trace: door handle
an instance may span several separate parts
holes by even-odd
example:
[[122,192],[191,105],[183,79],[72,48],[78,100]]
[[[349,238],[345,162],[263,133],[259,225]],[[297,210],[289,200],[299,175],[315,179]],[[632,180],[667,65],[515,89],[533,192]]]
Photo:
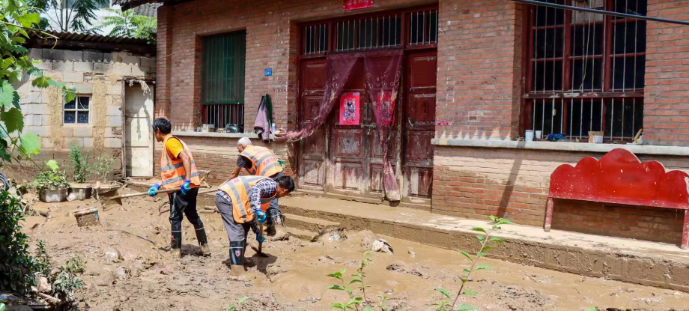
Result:
[[412,128],[414,127],[414,123],[413,122],[411,119],[411,117],[408,117],[408,123],[411,129]]

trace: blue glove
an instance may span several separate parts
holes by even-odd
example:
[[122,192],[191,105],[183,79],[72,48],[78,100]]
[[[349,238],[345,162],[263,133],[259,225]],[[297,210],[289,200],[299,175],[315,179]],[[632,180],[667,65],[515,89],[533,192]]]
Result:
[[263,243],[265,241],[265,237],[262,236],[258,234],[256,235],[256,239],[259,243]]
[[191,186],[191,181],[189,180],[185,180],[180,189],[182,193],[182,194],[186,195],[189,190],[191,190],[190,184]]
[[266,222],[267,218],[265,212],[258,210],[260,211],[256,211],[256,216],[259,224],[262,224]]
[[153,185],[153,186],[149,188],[148,193],[151,197],[156,196],[155,190],[156,191],[158,191],[159,190],[161,186],[157,183]]

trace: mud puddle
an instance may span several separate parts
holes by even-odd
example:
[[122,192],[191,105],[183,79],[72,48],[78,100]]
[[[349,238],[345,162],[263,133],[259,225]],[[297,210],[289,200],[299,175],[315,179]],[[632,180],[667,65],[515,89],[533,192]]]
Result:
[[[247,255],[254,264],[250,271],[239,277],[231,276],[225,263],[228,258],[228,241],[219,214],[201,214],[206,227],[212,253],[212,257],[200,257],[193,254],[198,250],[192,226],[184,221],[184,258],[172,259],[165,249],[169,242],[168,213],[159,213],[159,207],[166,204],[167,198],[144,198],[127,201],[124,207],[100,212],[101,226],[78,228],[71,212],[80,208],[99,205],[96,201],[53,204],[36,203],[34,208],[51,211],[50,222],[44,217],[29,217],[24,227],[34,243],[44,240],[55,263],[60,264],[75,254],[87,260],[86,273],[82,276],[87,286],[78,293],[80,310],[143,310],[223,310],[243,296],[251,297],[239,310],[334,310],[328,305],[346,300],[344,293],[325,289],[338,281],[325,275],[347,268],[347,275],[355,272],[361,259],[361,250],[370,248],[370,243],[377,237],[369,232],[346,232],[347,240],[339,242],[322,241],[313,243],[293,238],[264,242],[265,258],[256,256],[249,247]],[[584,310],[589,307],[641,310],[689,310],[689,294],[673,291],[563,273],[494,260],[487,259],[482,263],[492,266],[491,270],[477,271],[469,287],[479,294],[473,297],[463,296],[462,303],[469,303],[483,310]],[[383,294],[389,298],[388,310],[434,310],[431,305],[441,297],[434,289],[440,286],[454,293],[461,284],[459,278],[468,261],[459,253],[383,236],[392,246],[395,254],[373,253],[365,282],[372,287],[367,291],[369,300],[378,301],[377,296]],[[251,233],[249,243],[257,245]]]

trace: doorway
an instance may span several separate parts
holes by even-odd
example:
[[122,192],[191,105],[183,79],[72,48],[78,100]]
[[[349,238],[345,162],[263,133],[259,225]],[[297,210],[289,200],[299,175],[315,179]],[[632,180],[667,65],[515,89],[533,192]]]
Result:
[[130,86],[129,83],[125,83],[125,121],[124,125],[125,141],[126,171],[126,176],[131,177],[149,177],[153,176],[153,163],[154,147],[152,130],[154,102],[152,85],[148,85],[146,92],[143,87],[137,83]]

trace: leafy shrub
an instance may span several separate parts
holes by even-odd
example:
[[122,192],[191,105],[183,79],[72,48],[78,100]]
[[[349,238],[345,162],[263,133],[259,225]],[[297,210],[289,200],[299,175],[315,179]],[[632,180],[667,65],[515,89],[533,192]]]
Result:
[[95,161],[95,170],[99,180],[103,182],[103,183],[107,182],[109,176],[112,170],[111,167],[115,160],[115,158],[109,155],[103,155],[96,158]]
[[72,145],[71,150],[69,155],[73,171],[73,175],[74,181],[78,183],[82,183],[86,182],[87,177],[90,166],[88,162],[89,158],[89,154],[88,153],[84,156],[82,148],[76,145]]
[[59,271],[52,280],[52,286],[53,294],[58,298],[68,302],[74,302],[74,295],[75,291],[83,287],[83,281],[79,278],[77,276],[83,273],[85,262],[77,256],[72,256],[60,269]]
[[28,237],[21,230],[21,223],[24,218],[20,199],[13,196],[7,191],[0,191],[0,224],[2,224],[2,230],[0,230],[0,291],[9,291],[21,293],[26,293],[34,283],[34,272],[36,268],[35,262],[29,252]]
[[47,170],[43,170],[38,173],[33,183],[39,193],[43,190],[47,189],[51,190],[55,190],[59,189],[70,188],[66,178],[64,172],[60,172],[56,162],[53,160],[49,160],[51,161],[46,162]]

